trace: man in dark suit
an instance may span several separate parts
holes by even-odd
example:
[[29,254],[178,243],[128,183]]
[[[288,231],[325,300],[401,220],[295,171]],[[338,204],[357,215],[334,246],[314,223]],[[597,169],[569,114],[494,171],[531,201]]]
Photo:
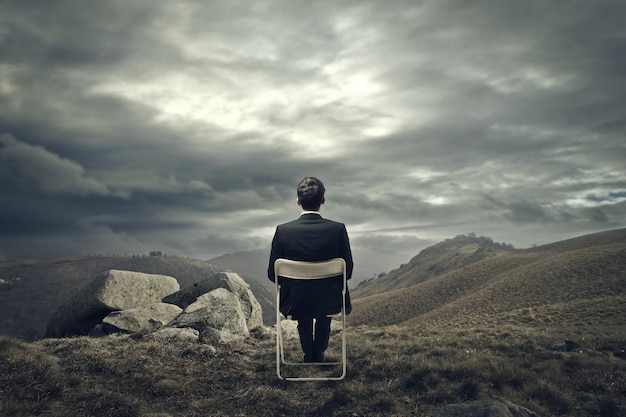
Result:
[[[322,218],[319,212],[321,206],[325,201],[325,189],[323,183],[315,177],[306,177],[299,184],[297,190],[298,204],[303,209],[299,219],[277,226],[272,243],[268,271],[268,276],[271,281],[275,280],[274,262],[279,258],[301,261],[324,261],[339,257],[345,259],[347,271],[347,279],[351,278],[353,263],[348,235],[345,224]],[[281,303],[280,310],[283,315],[290,316],[298,321],[298,329],[305,362],[324,362],[329,339],[331,320],[327,315],[340,313],[343,302],[342,298],[343,277],[337,276],[320,282],[313,280],[301,280],[297,281],[280,279]],[[349,294],[346,295],[346,314],[351,310]]]

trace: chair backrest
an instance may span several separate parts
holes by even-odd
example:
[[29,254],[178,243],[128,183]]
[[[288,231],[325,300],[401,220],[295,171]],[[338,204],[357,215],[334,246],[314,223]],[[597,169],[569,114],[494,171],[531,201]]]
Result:
[[315,279],[321,279],[343,275],[345,283],[346,265],[345,260],[341,258],[335,258],[327,261],[317,262],[312,262],[296,261],[280,258],[275,261],[275,274],[276,282],[278,282],[278,276],[293,279],[302,279],[306,280]]

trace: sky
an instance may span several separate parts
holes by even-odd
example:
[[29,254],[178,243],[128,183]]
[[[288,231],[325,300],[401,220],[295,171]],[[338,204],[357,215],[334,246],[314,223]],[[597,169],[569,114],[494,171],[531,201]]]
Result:
[[104,253],[145,254],[153,250],[201,259],[269,247],[276,225],[299,216],[295,188],[304,176],[316,176],[326,184],[326,201],[321,214],[346,224],[353,247],[384,249],[412,256],[431,244],[471,232],[521,249],[626,225],[626,2],[616,0],[572,1],[423,0],[241,1],[5,0],[0,5],[0,258],[83,255]]

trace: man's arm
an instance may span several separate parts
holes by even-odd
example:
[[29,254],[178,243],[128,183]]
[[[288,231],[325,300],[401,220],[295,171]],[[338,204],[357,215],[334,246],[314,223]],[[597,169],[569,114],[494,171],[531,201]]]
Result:
[[272,242],[270,254],[269,263],[267,271],[268,277],[270,281],[275,282],[275,269],[274,264],[277,259],[281,257],[280,254],[280,247],[278,243],[279,239],[278,238],[278,228],[277,228]]
[[354,266],[353,261],[349,239],[345,225],[343,225],[341,239],[339,248],[341,253],[340,257],[344,259],[346,263],[346,276],[348,280],[351,278]]

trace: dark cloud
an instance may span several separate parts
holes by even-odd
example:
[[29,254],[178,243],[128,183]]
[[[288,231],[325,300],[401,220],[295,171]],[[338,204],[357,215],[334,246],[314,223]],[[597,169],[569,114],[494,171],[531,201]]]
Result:
[[137,253],[153,250],[204,258],[267,246],[276,225],[298,215],[294,187],[304,175],[317,175],[328,185],[324,215],[346,222],[354,245],[417,253],[423,246],[463,233],[475,233],[523,247],[625,225],[626,183],[624,135],[626,131],[626,33],[622,19],[626,6],[610,0],[563,5],[557,2],[374,1],[256,2],[244,6],[231,2],[135,1],[131,3],[63,1],[48,4],[28,0],[3,2],[0,12],[0,256],[61,255],[103,252]]

